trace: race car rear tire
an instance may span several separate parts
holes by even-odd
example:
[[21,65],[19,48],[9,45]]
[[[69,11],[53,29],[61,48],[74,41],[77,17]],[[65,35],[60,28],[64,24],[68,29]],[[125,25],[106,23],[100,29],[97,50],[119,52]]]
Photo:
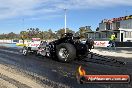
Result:
[[56,46],[56,55],[58,60],[62,62],[69,62],[73,61],[76,57],[76,51],[75,47],[71,44],[67,43],[62,43]]

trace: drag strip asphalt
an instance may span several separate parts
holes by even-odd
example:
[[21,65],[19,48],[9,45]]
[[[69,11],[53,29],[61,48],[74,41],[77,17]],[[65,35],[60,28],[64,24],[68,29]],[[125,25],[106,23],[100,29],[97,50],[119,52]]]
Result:
[[[21,74],[23,74],[28,77],[33,79],[40,83],[40,84],[45,85],[56,88],[93,88],[117,88],[115,87],[124,88],[131,88],[131,84],[78,84],[76,79],[75,77],[76,71],[79,65],[81,65],[84,67],[88,74],[129,74],[131,75],[132,73],[127,68],[123,67],[117,67],[104,65],[93,63],[89,63],[91,62],[85,63],[76,61],[69,63],[61,63],[51,59],[52,58],[41,57],[43,56],[37,56],[33,54],[27,55],[29,56],[24,56],[20,53],[20,49],[6,48],[0,48],[0,64],[8,67],[17,71]],[[19,86],[19,83],[18,84]]]

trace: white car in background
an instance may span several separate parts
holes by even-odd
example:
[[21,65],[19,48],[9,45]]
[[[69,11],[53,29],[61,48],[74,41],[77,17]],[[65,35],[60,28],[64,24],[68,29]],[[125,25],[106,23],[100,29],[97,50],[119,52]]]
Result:
[[25,45],[22,50],[22,54],[25,55],[27,55],[29,51],[30,52],[36,52],[37,51],[39,46],[40,46],[41,42],[40,38],[32,38],[32,41],[31,41],[26,44]]

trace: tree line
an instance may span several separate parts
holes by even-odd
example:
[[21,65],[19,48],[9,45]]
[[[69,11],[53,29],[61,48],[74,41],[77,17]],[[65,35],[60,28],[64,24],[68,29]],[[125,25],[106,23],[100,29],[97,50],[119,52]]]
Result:
[[[56,39],[62,37],[62,33],[63,35],[65,33],[65,29],[60,29],[54,32],[50,29],[46,31],[42,31],[38,28],[30,28],[24,31],[22,31],[18,34],[17,34],[13,32],[7,33],[9,34],[3,34],[5,33],[1,34],[0,35],[0,39],[27,39],[36,38],[40,38],[44,40],[49,39]],[[68,28],[67,27],[67,32],[73,33],[75,36],[79,36],[83,38],[87,35],[84,33],[89,32],[93,30],[86,28],[88,27],[81,27],[80,26],[79,31],[76,32]]]

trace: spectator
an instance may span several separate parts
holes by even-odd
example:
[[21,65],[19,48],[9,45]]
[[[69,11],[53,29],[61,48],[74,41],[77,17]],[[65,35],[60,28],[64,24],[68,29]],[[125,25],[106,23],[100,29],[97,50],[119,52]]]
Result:
[[116,38],[115,33],[113,33],[110,38],[109,43],[111,45],[107,46],[111,48],[114,47],[112,48],[116,49],[115,46],[115,42]]

